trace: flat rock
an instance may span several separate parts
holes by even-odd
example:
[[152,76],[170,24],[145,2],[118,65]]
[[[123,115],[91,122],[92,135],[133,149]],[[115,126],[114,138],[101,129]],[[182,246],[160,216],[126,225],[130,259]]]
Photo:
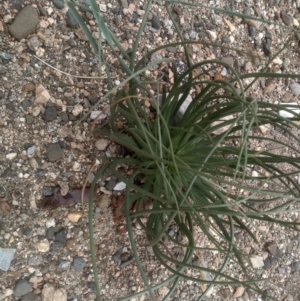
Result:
[[35,95],[36,93],[35,101],[36,103],[41,104],[45,104],[50,99],[50,95],[47,89],[45,89],[43,85],[39,84],[36,88]]
[[12,260],[16,251],[16,249],[8,248],[0,248],[0,269],[4,271],[7,271],[9,268]]
[[50,145],[49,145],[46,152],[47,152],[47,156],[50,162],[54,162],[62,158],[63,154],[63,151],[59,143],[54,143]]
[[24,295],[25,295],[33,290],[31,285],[28,280],[24,279],[18,281],[14,289],[14,293],[15,297],[20,297]]
[[39,22],[38,13],[36,9],[32,6],[28,5],[21,9],[14,20],[14,21],[11,26],[9,26],[9,33],[19,41],[25,38],[30,34],[34,32],[35,29]]

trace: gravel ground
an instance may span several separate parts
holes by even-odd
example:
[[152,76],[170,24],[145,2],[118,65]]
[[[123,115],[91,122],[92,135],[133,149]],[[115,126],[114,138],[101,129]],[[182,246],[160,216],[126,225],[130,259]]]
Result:
[[[80,204],[56,209],[38,209],[41,199],[60,189],[62,194],[76,194],[75,188],[81,188],[97,154],[110,156],[120,151],[118,146],[100,137],[89,137],[88,132],[92,119],[88,118],[72,133],[70,129],[106,91],[105,80],[99,81],[97,60],[76,21],[61,0],[1,0],[0,7],[0,202],[0,300],[63,301],[95,300],[95,293],[88,247],[87,215]],[[274,21],[279,25],[266,25],[256,21],[249,22],[216,14],[209,10],[173,5],[172,11],[186,39],[212,41],[228,46],[246,50],[259,56],[259,60],[249,56],[240,57],[234,52],[197,44],[188,48],[194,62],[216,58],[225,60],[242,73],[257,71],[271,53],[275,53],[284,42],[290,29],[299,27],[300,15],[297,1],[240,1],[214,0],[202,2]],[[132,257],[129,240],[122,222],[116,223],[114,216],[122,199],[122,183],[107,173],[99,183],[95,211],[95,238],[101,288],[105,300],[116,300],[120,297],[143,290],[143,283]],[[274,277],[265,287],[272,292],[281,300],[292,301],[300,300],[299,247],[300,235],[292,231],[278,226],[262,223],[251,225],[260,243],[256,245],[242,233],[237,233],[237,239],[247,253],[256,255],[256,272],[265,278]],[[143,1],[127,0],[102,0],[99,4],[105,20],[113,32],[118,36],[126,50],[131,48],[144,11]],[[162,44],[179,41],[162,1],[154,1],[148,23],[138,50],[140,54]],[[252,89],[253,95],[271,103],[286,102],[299,102],[300,86],[297,81],[282,80],[262,81]],[[148,274],[151,285],[157,284],[171,274],[156,262],[149,249],[142,231],[134,225],[141,261]],[[241,287],[224,287],[216,286],[205,300],[211,301],[224,300],[263,300],[256,294]],[[294,41],[276,60],[271,69],[275,72],[299,72],[299,57],[298,42]],[[188,281],[180,283],[171,300],[196,301],[201,291],[200,285]],[[155,57],[174,57],[182,65],[183,50],[178,47],[169,47]],[[199,254],[199,264],[211,267],[219,260],[217,255]],[[96,35],[96,26],[92,15],[87,12],[81,12]],[[283,139],[275,129],[263,127],[264,134]],[[101,118],[109,118],[109,112],[104,104],[94,109],[103,111]],[[97,161],[87,181],[92,180],[102,161]],[[292,213],[281,217],[292,222],[297,219],[298,213]],[[161,301],[168,288],[163,287],[157,291],[157,299]],[[229,72],[223,68],[217,75],[226,78]],[[197,232],[199,243],[205,245],[205,239]],[[148,300],[148,297],[139,297],[131,300]],[[236,273],[236,267],[231,263],[232,274]],[[158,70],[152,70],[151,76],[157,76]],[[99,113],[94,111],[92,118]]]

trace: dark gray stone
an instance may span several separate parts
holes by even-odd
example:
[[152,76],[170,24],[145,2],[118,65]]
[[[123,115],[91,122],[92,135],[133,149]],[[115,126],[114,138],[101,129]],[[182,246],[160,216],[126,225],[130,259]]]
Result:
[[76,257],[73,262],[73,267],[78,271],[82,271],[86,265],[86,262],[80,257]]
[[122,268],[124,268],[134,262],[134,258],[130,258],[130,259],[126,261],[121,263],[120,266]]
[[291,272],[294,273],[299,270],[300,266],[300,265],[299,261],[293,261],[291,264]]
[[58,253],[56,252],[60,251],[64,244],[58,241],[53,242],[50,246],[50,252],[53,253]]
[[34,120],[34,117],[30,115],[26,115],[25,117],[26,121],[26,124],[29,125],[33,124]]
[[39,19],[37,10],[33,7],[29,5],[21,9],[14,20],[14,21],[11,26],[9,26],[9,33],[19,41],[25,38],[30,34],[34,32],[36,27],[39,22]]
[[11,0],[11,6],[12,8],[18,10],[19,12],[22,8],[23,4],[23,0]]
[[67,238],[67,230],[65,229],[63,229],[61,230],[55,234],[55,241],[56,241],[60,242],[64,244],[66,242]]
[[112,189],[116,186],[117,180],[116,180],[112,178],[107,182],[106,181],[105,188],[108,190],[114,190]]
[[47,106],[45,110],[44,119],[46,121],[52,121],[56,119],[57,117],[57,111],[55,107],[53,106]]
[[32,104],[31,101],[27,100],[28,99],[24,99],[21,104],[24,110],[25,110],[30,107],[31,107]]
[[24,279],[18,281],[14,289],[14,293],[15,297],[19,297],[23,296],[27,294],[33,290],[31,285],[28,280]]
[[42,16],[48,16],[48,14],[47,10],[43,7],[39,6],[38,9],[39,7],[39,11]]
[[71,97],[68,97],[66,100],[68,105],[72,106],[75,105],[75,99]]
[[68,117],[70,121],[75,121],[80,117],[76,116],[72,115],[74,114],[69,114]]
[[42,261],[42,255],[38,254],[34,255],[32,255],[29,257],[27,263],[28,261],[28,265],[34,266],[38,266]]
[[32,234],[32,229],[29,227],[25,226],[22,230],[22,234],[27,238],[30,238]]
[[152,27],[158,30],[161,26],[160,19],[157,15],[153,15],[151,22]]
[[40,301],[41,299],[41,297],[32,292],[31,292],[27,294],[22,297],[21,301]]
[[271,54],[271,45],[272,41],[270,39],[266,39],[265,43],[263,45],[263,49],[264,53],[266,56],[270,56]]
[[62,122],[66,122],[65,123],[69,121],[68,114],[64,113],[63,113],[60,115]]
[[44,196],[48,196],[53,194],[53,188],[51,187],[44,186],[43,189],[43,194]]
[[77,20],[75,18],[70,10],[68,10],[66,17],[66,21],[68,26],[72,28],[76,27],[78,24]]
[[46,238],[49,240],[53,240],[53,239],[55,235],[54,227],[49,227],[46,231]]
[[47,152],[47,156],[50,162],[54,162],[62,158],[63,154],[63,151],[59,143],[54,143],[50,145],[49,145],[46,151]]
[[281,16],[282,20],[285,24],[289,26],[293,24],[293,17],[292,19],[291,15],[284,13],[286,12],[281,12]]
[[14,56],[8,53],[4,52],[0,52],[0,58],[4,59],[5,60],[11,60],[15,57]]
[[255,28],[255,27],[249,25],[248,28],[249,35],[253,38],[255,37],[257,32]]
[[64,6],[64,1],[60,0],[52,0],[53,3],[55,7],[59,8],[57,9],[62,9]]

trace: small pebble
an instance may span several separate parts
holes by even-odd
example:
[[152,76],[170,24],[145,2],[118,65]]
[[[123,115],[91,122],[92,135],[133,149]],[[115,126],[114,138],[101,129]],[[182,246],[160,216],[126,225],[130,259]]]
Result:
[[291,92],[294,96],[298,96],[300,93],[300,84],[296,83],[294,83],[290,85],[290,88]]
[[281,12],[281,17],[283,22],[287,25],[288,25],[288,26],[293,24],[293,18],[288,14],[284,12]]
[[11,160],[12,160],[17,157],[17,153],[10,153],[6,155],[6,159]]
[[14,56],[8,53],[4,52],[0,52],[0,58],[7,60],[9,60],[13,59]]
[[58,267],[65,270],[69,270],[71,266],[71,262],[66,260],[61,260]]
[[37,10],[32,6],[28,5],[26,6],[20,10],[13,22],[9,27],[9,31],[11,35],[17,39],[19,41],[25,38],[30,34],[34,32],[39,22],[39,18]]
[[36,146],[33,146],[29,147],[26,151],[27,155],[30,156],[34,154],[36,150]]
[[108,195],[104,194],[100,196],[98,202],[99,207],[105,209],[103,208],[107,208],[109,205],[111,201]]
[[66,242],[67,238],[67,232],[69,232],[65,229],[63,229],[61,230],[55,234],[55,241],[60,242],[64,244]]
[[117,183],[113,189],[114,190],[118,191],[122,190],[126,188],[126,184],[124,182],[120,182],[118,183]]
[[[287,111],[283,109],[281,110],[279,110],[279,114],[281,117],[288,118],[293,118],[295,115],[291,112]],[[282,103],[280,104],[285,105],[286,108],[290,110],[296,112],[294,113],[298,114],[300,113],[300,109],[299,109],[296,107],[288,107],[286,103]],[[289,105],[297,105],[297,103],[289,103]]]
[[68,26],[71,28],[73,28],[77,26],[78,24],[77,20],[75,18],[70,10],[68,10],[66,17],[66,21]]
[[26,115],[25,117],[26,121],[26,124],[29,125],[33,124],[34,120],[34,117],[30,115]]
[[32,105],[31,101],[30,101],[26,99],[24,99],[21,104],[24,110],[25,110],[32,106]]
[[96,118],[100,119],[100,120],[105,118],[107,116],[101,112],[103,111],[92,111],[90,115],[91,120],[92,119],[96,119]]
[[80,257],[76,257],[73,262],[73,266],[75,270],[80,271],[82,271],[86,265],[86,262]]
[[123,8],[128,8],[128,1],[126,0],[121,0],[121,4]]
[[36,87],[35,96],[35,102],[38,104],[43,104],[48,103],[46,102],[50,99],[50,95],[48,91],[49,90],[46,90],[44,86],[40,84]]
[[48,241],[43,241],[45,242],[40,242],[36,244],[36,247],[39,252],[45,253],[49,251],[50,249],[50,245]]
[[60,0],[52,0],[53,3],[55,7],[59,8],[57,9],[62,9],[64,6],[64,1]]
[[44,119],[46,121],[52,121],[56,119],[57,117],[57,112],[56,107],[52,106],[47,106],[45,110]]
[[59,143],[54,143],[50,145],[49,145],[46,151],[47,152],[47,156],[50,162],[53,162],[58,160],[62,158],[63,154],[63,151]]
[[67,217],[72,223],[77,223],[82,216],[83,214],[83,212],[72,212],[68,214]]
[[0,248],[0,269],[4,271],[8,271],[9,268],[12,260],[13,260],[14,255],[16,251],[16,249],[10,248]]
[[68,249],[72,249],[72,248],[75,244],[76,243],[76,239],[74,238],[69,238],[69,240],[68,238],[66,242],[66,246]]
[[264,266],[264,261],[262,256],[256,255],[254,255],[250,257],[250,261],[252,264],[253,268],[260,268]]
[[153,15],[151,22],[151,25],[153,28],[158,30],[161,26],[160,22],[160,18],[156,15]]
[[47,219],[46,223],[45,223],[47,228],[54,227],[55,227],[56,224],[55,219],[56,218],[51,217]]
[[113,190],[116,185],[117,181],[116,179],[111,178],[110,180],[106,182],[105,187],[106,189],[111,191],[112,190]]
[[46,230],[46,234],[45,234],[47,239],[49,240],[53,240],[53,239],[55,235],[54,227],[50,227]]

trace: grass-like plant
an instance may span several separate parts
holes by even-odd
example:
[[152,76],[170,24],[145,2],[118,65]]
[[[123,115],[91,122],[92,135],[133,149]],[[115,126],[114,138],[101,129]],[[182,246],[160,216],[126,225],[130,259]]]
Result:
[[[130,158],[108,158],[96,175],[92,188],[96,187],[97,182],[107,167],[120,180],[126,183],[124,211],[133,254],[145,284],[145,290],[120,300],[124,301],[148,293],[152,300],[156,300],[155,290],[164,285],[170,285],[170,290],[163,300],[168,300],[181,279],[192,280],[202,284],[203,292],[197,300],[202,300],[213,285],[243,285],[264,294],[260,287],[259,280],[249,262],[249,255],[244,255],[235,240],[236,231],[243,230],[256,241],[251,229],[253,221],[277,223],[296,230],[295,223],[277,219],[278,212],[288,212],[288,207],[299,200],[300,190],[295,178],[299,170],[299,137],[293,132],[299,129],[299,117],[290,106],[285,110],[294,114],[293,118],[282,118],[278,113],[282,106],[249,97],[247,92],[259,77],[286,77],[299,78],[299,75],[266,73],[270,61],[265,60],[265,67],[261,72],[241,75],[227,63],[214,60],[192,63],[187,50],[189,44],[213,45],[203,41],[185,41],[168,7],[172,1],[166,2],[166,9],[176,29],[180,40],[176,43],[161,46],[143,55],[142,59],[137,60],[136,55],[152,1],[148,1],[143,20],[130,55],[123,48],[118,40],[105,24],[95,0],[90,0],[90,7],[65,0],[69,8],[80,24],[102,65],[106,69],[109,92],[100,100],[110,99],[111,111],[110,130],[99,128],[95,130],[125,148],[132,154]],[[133,218],[144,231],[156,257],[174,275],[158,285],[151,287],[140,262],[134,239],[134,232],[131,225]],[[111,52],[118,60],[122,69],[120,76],[125,78],[117,87],[113,87],[110,73],[113,68],[104,58],[100,39],[96,41],[75,6],[93,13],[99,30]],[[160,79],[155,81],[158,87],[157,96],[149,91],[146,70],[160,64],[168,64],[174,75],[174,83],[169,87]],[[169,46],[180,46],[184,48],[187,69],[183,74],[178,74],[175,60],[164,59],[149,63],[152,54]],[[215,269],[193,264],[192,258],[203,251],[218,252],[222,260]],[[92,259],[98,300],[101,300],[97,269],[93,245],[93,205],[92,194],[89,206],[89,225]],[[281,141],[261,134],[260,130],[265,126],[273,127],[282,132],[288,139]],[[231,77],[226,80],[210,80],[206,75],[221,67],[227,69]],[[226,269],[229,261],[234,261],[239,268],[242,278],[233,277]],[[195,239],[195,232],[204,234],[211,247],[199,247]],[[119,164],[129,164],[133,174],[127,179],[118,169]],[[168,244],[179,247],[184,254],[180,261],[168,248]],[[180,238],[173,238],[168,231],[171,226],[179,230]],[[125,127],[120,131],[116,125],[116,119],[124,120]],[[211,277],[192,276],[187,270],[203,273]],[[193,95],[192,101],[186,105],[187,95]],[[155,111],[150,111],[145,104],[150,102]],[[258,150],[253,146],[262,144],[266,147]],[[209,8],[221,13],[229,13],[221,9]],[[144,206],[145,200],[151,200],[151,206]],[[254,79],[245,87],[245,79]],[[284,46],[272,59],[284,49],[291,39]],[[184,5],[192,5],[181,1],[175,1]],[[246,16],[230,12],[238,16]]]

